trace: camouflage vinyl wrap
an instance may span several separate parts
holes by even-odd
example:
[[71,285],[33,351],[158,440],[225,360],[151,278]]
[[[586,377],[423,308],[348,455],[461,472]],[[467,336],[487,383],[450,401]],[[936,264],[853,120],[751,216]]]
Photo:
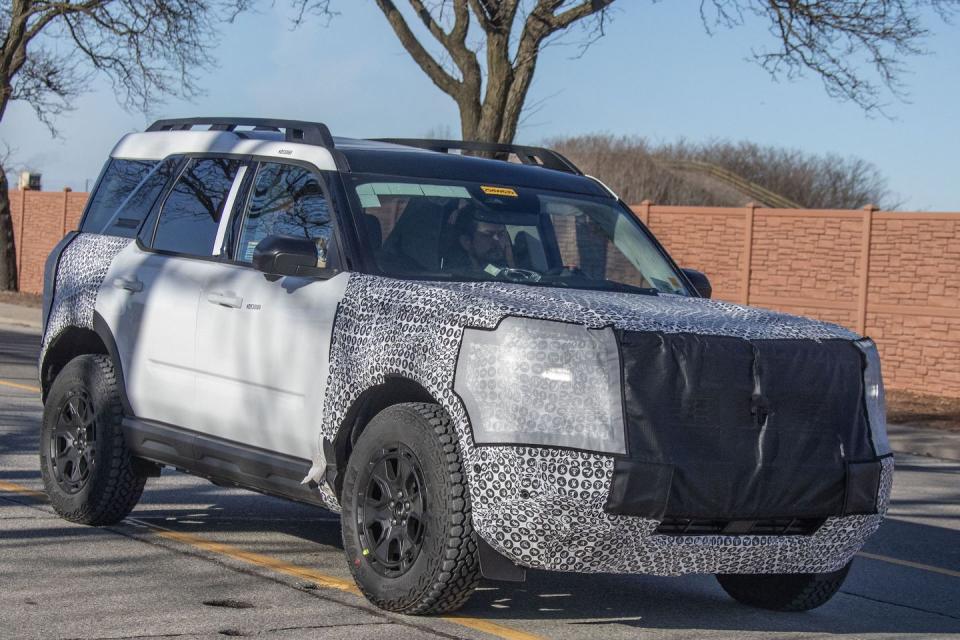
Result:
[[[494,329],[503,318],[513,316],[578,323],[594,329],[610,326],[629,330],[696,333],[747,338],[856,339],[860,336],[836,325],[723,302],[667,295],[653,296],[530,287],[505,283],[424,283],[353,274],[350,279],[334,325],[322,436],[333,439],[349,408],[366,388],[383,383],[388,375],[399,375],[418,382],[437,399],[455,423],[470,490],[475,530],[495,549],[521,565],[533,568],[586,572],[638,572],[662,575],[694,573],[775,573],[832,571],[844,565],[880,525],[892,485],[893,459],[883,460],[878,514],[830,518],[813,536],[656,536],[657,520],[606,514],[603,508],[611,485],[613,457],[605,455],[528,446],[475,446],[466,410],[453,388],[458,354],[465,327]],[[323,487],[324,498],[331,509],[340,509],[334,497]]]
[[55,277],[54,293],[49,316],[42,340],[39,362],[42,363],[47,350],[57,336],[69,326],[93,329],[93,315],[98,293],[114,258],[134,240],[128,238],[91,234],[79,234],[66,248],[61,255]]

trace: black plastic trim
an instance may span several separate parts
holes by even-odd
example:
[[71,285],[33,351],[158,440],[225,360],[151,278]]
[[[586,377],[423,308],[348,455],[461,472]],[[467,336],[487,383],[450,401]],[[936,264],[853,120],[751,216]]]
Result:
[[516,155],[523,164],[542,167],[574,174],[579,176],[583,174],[573,163],[558,152],[541,147],[474,141],[440,140],[433,139],[377,138],[376,141],[428,150],[443,153],[448,153],[452,150],[473,151],[491,153],[504,153]]
[[481,574],[485,579],[519,583],[526,582],[526,570],[501,554],[486,542],[481,536],[477,534],[476,538]]
[[312,466],[309,460],[265,450],[163,423],[126,416],[122,424],[128,446],[135,455],[149,461],[176,467],[194,475],[206,478],[219,484],[232,484],[240,487],[313,505],[324,506],[317,492],[315,483],[300,484]]
[[190,117],[186,118],[156,120],[147,128],[147,132],[183,130],[189,131],[195,126],[209,125],[211,131],[223,131],[232,132],[239,126],[249,126],[278,131],[283,130],[285,141],[320,146],[330,149],[335,147],[334,141],[328,127],[324,123],[294,120],[261,118],[237,117]]

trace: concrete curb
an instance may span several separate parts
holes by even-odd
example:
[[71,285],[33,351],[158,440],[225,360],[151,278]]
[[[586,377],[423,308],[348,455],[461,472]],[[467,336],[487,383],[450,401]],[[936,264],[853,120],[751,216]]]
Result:
[[[890,424],[888,428],[890,444],[895,453],[918,455],[955,461],[960,461],[960,431],[952,431],[929,429],[901,424]],[[41,333],[41,309],[8,303],[0,303],[0,328],[22,332]]]

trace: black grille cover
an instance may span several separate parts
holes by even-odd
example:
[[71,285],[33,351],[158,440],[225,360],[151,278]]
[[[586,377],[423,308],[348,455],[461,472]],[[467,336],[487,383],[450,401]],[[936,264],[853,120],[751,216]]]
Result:
[[[794,339],[747,340],[732,337],[644,332],[621,332],[628,457],[618,461],[607,511],[659,518],[750,520],[769,518],[819,518],[854,511],[872,511],[870,488],[849,492],[847,466],[857,462],[870,462],[868,472],[855,474],[868,484],[879,482],[879,468],[870,440],[863,399],[862,354],[850,341]],[[844,503],[847,493],[865,494],[868,505]]]

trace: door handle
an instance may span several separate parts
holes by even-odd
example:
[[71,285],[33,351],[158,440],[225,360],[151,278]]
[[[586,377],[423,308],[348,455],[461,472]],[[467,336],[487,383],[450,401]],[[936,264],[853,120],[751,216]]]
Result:
[[117,277],[112,281],[115,288],[127,290],[132,293],[143,291],[143,282],[136,278]]
[[210,303],[233,308],[240,308],[243,301],[242,297],[230,293],[218,292],[212,292],[207,295],[207,299]]

